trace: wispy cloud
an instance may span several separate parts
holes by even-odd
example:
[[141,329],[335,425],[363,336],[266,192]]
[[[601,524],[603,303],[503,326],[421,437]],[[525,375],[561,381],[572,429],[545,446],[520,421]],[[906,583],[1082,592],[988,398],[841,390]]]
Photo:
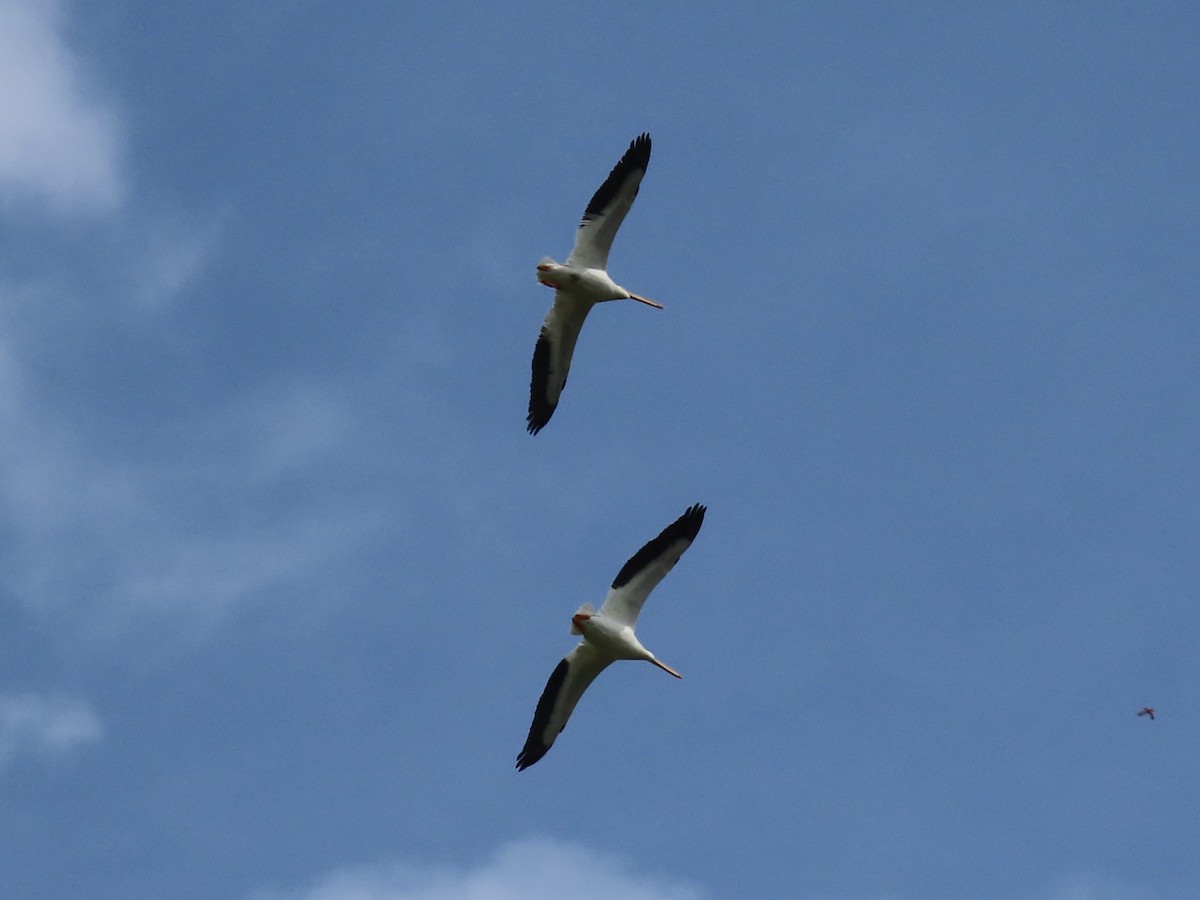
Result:
[[617,896],[626,900],[698,900],[704,895],[696,888],[637,873],[617,859],[601,852],[551,840],[532,839],[501,845],[488,860],[475,867],[455,868],[396,862],[370,867],[339,870],[327,875],[311,888],[288,892],[262,892],[255,895],[255,900],[559,900],[565,896],[578,900],[608,900]]
[[221,237],[221,224],[218,217],[211,217],[206,221],[185,221],[176,216],[159,213],[145,218],[122,232],[128,260],[128,277],[132,286],[127,295],[144,310],[165,307],[200,275],[214,254]]
[[[0,274],[0,515],[5,537],[0,555],[0,587],[29,611],[93,633],[118,630],[138,619],[172,617],[206,625],[245,599],[302,576],[368,526],[369,517],[338,498],[310,500],[287,487],[338,447],[348,426],[338,392],[321,383],[246,385],[214,409],[202,391],[195,406],[140,410],[129,377],[86,348],[113,338],[164,352],[160,340],[176,346],[187,337],[152,328],[174,320],[135,314],[164,309],[199,277],[220,245],[221,218],[139,205],[120,165],[121,125],[108,98],[89,79],[87,67],[66,42],[70,7],[57,0],[0,0],[0,212],[34,210],[60,217],[111,213],[101,234],[41,240],[43,225],[33,226],[38,238]],[[96,396],[124,398],[110,406],[81,400],[80,384],[97,387]],[[11,225],[19,234],[29,224],[27,216]],[[54,354],[72,343],[84,352]]]
[[1111,877],[1103,876],[1092,873],[1077,873],[1060,879],[1046,894],[1051,900],[1157,900],[1161,896],[1150,889]]
[[138,618],[173,617],[209,625],[237,603],[312,569],[373,525],[361,508],[278,495],[281,483],[319,462],[342,443],[346,421],[335,394],[309,386],[285,385],[234,401],[202,422],[187,418],[151,459],[122,458],[89,449],[51,412],[21,404],[0,413],[0,505],[16,525],[3,555],[0,584],[24,606],[37,614],[69,613],[73,623],[108,632]]
[[100,740],[103,731],[100,721],[93,711],[82,701],[60,695],[42,695],[34,693],[0,694],[0,770],[21,755],[59,755],[80,745]]
[[114,112],[99,99],[99,91],[87,81],[83,66],[62,38],[63,4],[57,0],[0,0],[0,200],[6,208],[34,203],[57,214],[104,211],[118,207],[125,193],[119,165],[120,128]]
[[[24,250],[12,252],[0,272],[0,531],[0,589],[38,617],[69,624],[68,631],[109,634],[143,622],[173,618],[193,636],[247,600],[300,581],[374,525],[372,500],[329,486],[344,469],[327,464],[354,426],[350,397],[326,380],[243,383],[217,405],[203,388],[173,407],[137,406],[141,386],[91,347],[124,340],[134,356],[139,340],[156,356],[187,343],[168,307],[202,276],[223,241],[221,215],[158,207],[140,202],[136,173],[123,171],[118,105],[67,41],[72,6],[58,0],[0,0],[0,211],[53,215],[50,230],[24,216],[5,225],[32,236]],[[71,217],[117,213],[81,237],[71,231]]]

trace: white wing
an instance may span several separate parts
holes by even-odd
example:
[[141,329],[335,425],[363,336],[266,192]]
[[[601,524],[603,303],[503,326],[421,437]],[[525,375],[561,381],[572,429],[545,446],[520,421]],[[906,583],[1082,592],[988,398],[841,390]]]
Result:
[[600,615],[631,627],[635,625],[645,599],[672,568],[696,537],[703,522],[706,507],[698,504],[688,508],[683,515],[645,545],[627,561],[618,574],[599,611]]
[[591,268],[606,269],[608,256],[614,237],[635,199],[650,159],[651,143],[649,134],[643,134],[631,142],[629,148],[591,199],[582,218],[573,249],[565,264]]
[[532,359],[530,397],[527,418],[527,429],[530,434],[536,434],[547,424],[553,414],[566,383],[574,349],[583,323],[593,304],[575,298],[561,290],[556,290],[554,302],[543,323]]
[[555,668],[537,704],[526,742],[516,761],[517,770],[524,770],[538,761],[546,754],[565,725],[582,694],[592,682],[613,660],[601,656],[594,646],[581,641]]

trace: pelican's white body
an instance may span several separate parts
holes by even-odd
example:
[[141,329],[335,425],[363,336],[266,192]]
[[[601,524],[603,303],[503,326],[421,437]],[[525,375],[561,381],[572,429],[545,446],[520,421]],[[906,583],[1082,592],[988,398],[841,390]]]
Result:
[[651,661],[657,658],[638,641],[633,626],[610,619],[602,614],[577,614],[573,620],[572,631],[583,634],[583,641],[593,647],[600,657],[612,661],[623,659]]
[[604,269],[566,264],[560,264],[549,258],[544,258],[537,267],[537,280],[542,284],[562,291],[569,296],[572,301],[587,303],[589,307],[595,303],[621,299],[631,299],[631,293],[613,281]]

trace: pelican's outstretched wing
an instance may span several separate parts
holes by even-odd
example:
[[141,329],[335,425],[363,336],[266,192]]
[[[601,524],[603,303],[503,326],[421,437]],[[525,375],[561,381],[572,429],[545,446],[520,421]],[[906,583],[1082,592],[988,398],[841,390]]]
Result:
[[565,725],[582,694],[592,682],[613,660],[601,656],[595,648],[585,642],[580,642],[555,668],[538,702],[525,744],[516,761],[516,769],[523,770],[536,763],[546,754]]
[[706,507],[697,503],[688,508],[685,513],[630,558],[619,572],[599,611],[601,615],[631,627],[635,625],[645,599],[672,568],[696,537],[703,523]]
[[631,142],[629,148],[591,199],[582,218],[573,249],[565,264],[606,270],[608,255],[615,235],[637,196],[640,183],[647,169],[651,150],[651,140],[649,134],[644,133]]
[[530,397],[527,418],[527,429],[530,434],[536,434],[550,421],[566,382],[575,346],[582,326],[593,304],[573,298],[562,290],[556,290],[553,304],[543,323],[532,359]]

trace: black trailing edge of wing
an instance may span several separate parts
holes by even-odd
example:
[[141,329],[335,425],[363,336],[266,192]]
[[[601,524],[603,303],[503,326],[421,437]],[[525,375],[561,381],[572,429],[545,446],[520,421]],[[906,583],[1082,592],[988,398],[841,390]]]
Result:
[[632,141],[627,151],[612,170],[607,178],[593,196],[583,215],[583,223],[600,215],[606,210],[631,174],[638,171],[645,172],[648,166],[651,150],[651,139],[649,133],[643,133]]
[[695,504],[687,509],[685,513],[644,546],[626,562],[612,583],[612,589],[620,589],[655,559],[664,553],[671,545],[680,540],[693,541],[699,532],[705,516],[706,507],[700,504]]
[[536,707],[533,719],[526,742],[516,761],[516,767],[520,772],[536,763],[548,752],[549,748],[543,741],[543,736],[552,714],[556,700],[568,673],[568,660],[563,658],[550,677]]
[[531,378],[530,397],[527,418],[527,432],[534,436],[548,423],[557,405],[551,403],[547,400],[551,361],[551,340],[548,332],[543,327],[536,344],[531,366]]

